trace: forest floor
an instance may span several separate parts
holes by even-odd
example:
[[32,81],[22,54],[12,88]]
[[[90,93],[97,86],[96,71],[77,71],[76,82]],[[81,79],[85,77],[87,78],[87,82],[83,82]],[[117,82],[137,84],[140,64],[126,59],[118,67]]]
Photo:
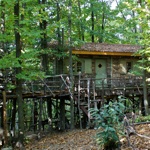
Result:
[[[77,130],[62,132],[55,132],[49,133],[43,137],[39,140],[35,140],[31,142],[26,145],[26,150],[102,150],[102,148],[98,148],[98,146],[96,143],[94,138],[97,130],[91,129],[84,129],[82,130]],[[121,138],[121,144],[122,142],[121,150],[150,150],[150,139],[144,137],[140,137],[136,135],[132,135],[131,137],[130,135],[130,139],[132,147],[129,147],[128,144],[127,140],[125,137]],[[150,124],[142,124],[140,125],[136,125],[135,128],[136,128],[136,132],[142,135],[147,136],[150,138]]]

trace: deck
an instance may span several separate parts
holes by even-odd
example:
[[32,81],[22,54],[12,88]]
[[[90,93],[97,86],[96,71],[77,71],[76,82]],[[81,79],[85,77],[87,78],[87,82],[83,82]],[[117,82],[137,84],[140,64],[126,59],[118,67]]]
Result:
[[[60,109],[59,112],[60,118],[65,121],[65,115],[61,115],[66,112],[65,111],[65,106],[71,104],[67,102],[71,100],[70,96],[72,95],[74,100],[74,107],[76,107],[75,112],[76,115],[79,116],[80,124],[80,126],[82,126],[81,124],[84,113],[87,117],[87,121],[90,122],[91,118],[89,111],[92,108],[100,108],[103,104],[104,103],[111,99],[117,99],[117,97],[121,95],[127,97],[131,98],[134,102],[134,98],[137,97],[140,99],[143,95],[143,79],[140,77],[135,77],[135,76],[128,78],[111,78],[97,79],[90,77],[86,78],[82,78],[82,75],[74,76],[74,83],[73,90],[71,93],[70,87],[70,83],[69,76],[64,74],[60,74],[62,75],[48,76],[47,78],[29,82],[30,81],[27,81],[23,82],[22,87],[23,88],[22,95],[24,100],[31,99],[34,101],[38,99],[40,104],[42,99],[43,102],[48,101],[49,101],[49,104],[54,105],[55,109]],[[11,100],[16,99],[16,94],[15,89],[13,90],[6,90],[6,99],[7,101]],[[5,84],[1,83],[0,87],[1,91],[3,90],[5,89]],[[2,91],[0,94],[0,100],[2,103],[3,99]],[[53,119],[51,107],[50,109],[50,117],[52,117]],[[39,117],[39,120],[43,121],[43,119]],[[59,104],[57,104],[57,103],[59,99]],[[54,101],[54,104],[52,104],[52,101]],[[41,107],[39,103],[39,108]],[[42,110],[39,112],[42,113]]]
[[[143,91],[143,85],[142,87],[143,81],[141,77],[120,78],[106,78],[102,79],[88,78],[82,78],[78,76],[74,76],[74,94],[86,92],[89,90],[90,93],[87,94],[92,94],[93,92],[99,97],[103,98],[104,96],[119,95],[127,95],[131,94],[142,95]],[[63,75],[50,76],[44,79],[35,80],[30,82],[28,81],[23,82],[22,86],[23,90],[23,97],[26,98],[32,98],[38,96],[44,96],[53,97],[57,96],[70,95],[69,88],[70,88],[69,83],[69,76],[67,75],[61,74]],[[6,87],[7,97],[8,98],[15,98],[15,90],[8,90]],[[0,86],[0,90],[4,90],[5,84],[1,83]],[[2,98],[0,94],[0,99]]]

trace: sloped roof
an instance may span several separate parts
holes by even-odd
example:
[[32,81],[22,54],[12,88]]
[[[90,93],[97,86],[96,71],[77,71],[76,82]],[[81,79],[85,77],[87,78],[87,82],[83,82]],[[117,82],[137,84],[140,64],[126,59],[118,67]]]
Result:
[[133,53],[140,49],[140,46],[134,45],[118,44],[114,44],[98,43],[86,43],[80,47],[74,48],[74,50],[87,51],[92,51],[107,52],[128,52]]
[[132,56],[133,54],[134,53],[138,51],[141,47],[137,45],[120,44],[114,44],[98,43],[86,43],[82,45],[83,46],[73,48],[73,54],[79,54],[96,55],[108,55],[125,56]]
[[[130,56],[134,53],[141,49],[141,47],[137,45],[121,44],[115,44],[99,43],[85,43],[80,46],[72,47],[72,50],[73,54],[79,54],[96,55],[111,55],[126,56]],[[58,48],[58,42],[56,41],[52,41],[48,43],[48,47],[54,48]],[[63,47],[65,48],[63,49],[68,49],[68,43],[65,43]]]

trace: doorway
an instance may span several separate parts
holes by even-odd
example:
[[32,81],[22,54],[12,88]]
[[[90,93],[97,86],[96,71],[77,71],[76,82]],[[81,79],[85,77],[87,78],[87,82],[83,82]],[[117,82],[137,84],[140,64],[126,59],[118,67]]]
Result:
[[95,61],[95,65],[96,77],[96,85],[101,87],[102,85],[102,81],[103,79],[105,84],[107,82],[105,81],[106,79],[104,81],[104,78],[107,78],[106,67],[106,59],[98,59]]

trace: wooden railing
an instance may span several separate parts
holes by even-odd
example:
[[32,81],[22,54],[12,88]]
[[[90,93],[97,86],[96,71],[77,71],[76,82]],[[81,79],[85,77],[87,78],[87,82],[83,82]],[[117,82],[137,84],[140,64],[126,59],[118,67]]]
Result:
[[[142,82],[143,82],[141,77],[137,77],[135,76],[128,78],[101,78],[99,79],[87,77],[87,78],[84,77],[79,75],[75,75],[77,76],[74,76],[74,85],[75,93],[78,92],[79,88],[79,84],[80,84],[80,88],[84,88],[83,89],[87,88],[87,84],[88,80],[90,80],[90,84],[89,88],[93,88],[94,85],[95,90],[103,91],[116,89],[120,89],[127,88],[125,89],[131,88],[135,88],[140,89],[142,86]],[[60,74],[62,75],[49,76],[44,79],[40,79],[40,78],[37,80],[29,82],[30,81],[24,81],[22,85],[23,89],[23,93],[29,93],[33,94],[37,93],[41,93],[45,95],[54,95],[57,93],[61,95],[62,94],[71,94],[69,90],[70,86],[70,84],[69,75],[64,74]],[[6,86],[1,84],[1,87],[6,87]],[[14,90],[8,90],[14,92],[16,91]],[[13,85],[15,83],[14,81]]]

